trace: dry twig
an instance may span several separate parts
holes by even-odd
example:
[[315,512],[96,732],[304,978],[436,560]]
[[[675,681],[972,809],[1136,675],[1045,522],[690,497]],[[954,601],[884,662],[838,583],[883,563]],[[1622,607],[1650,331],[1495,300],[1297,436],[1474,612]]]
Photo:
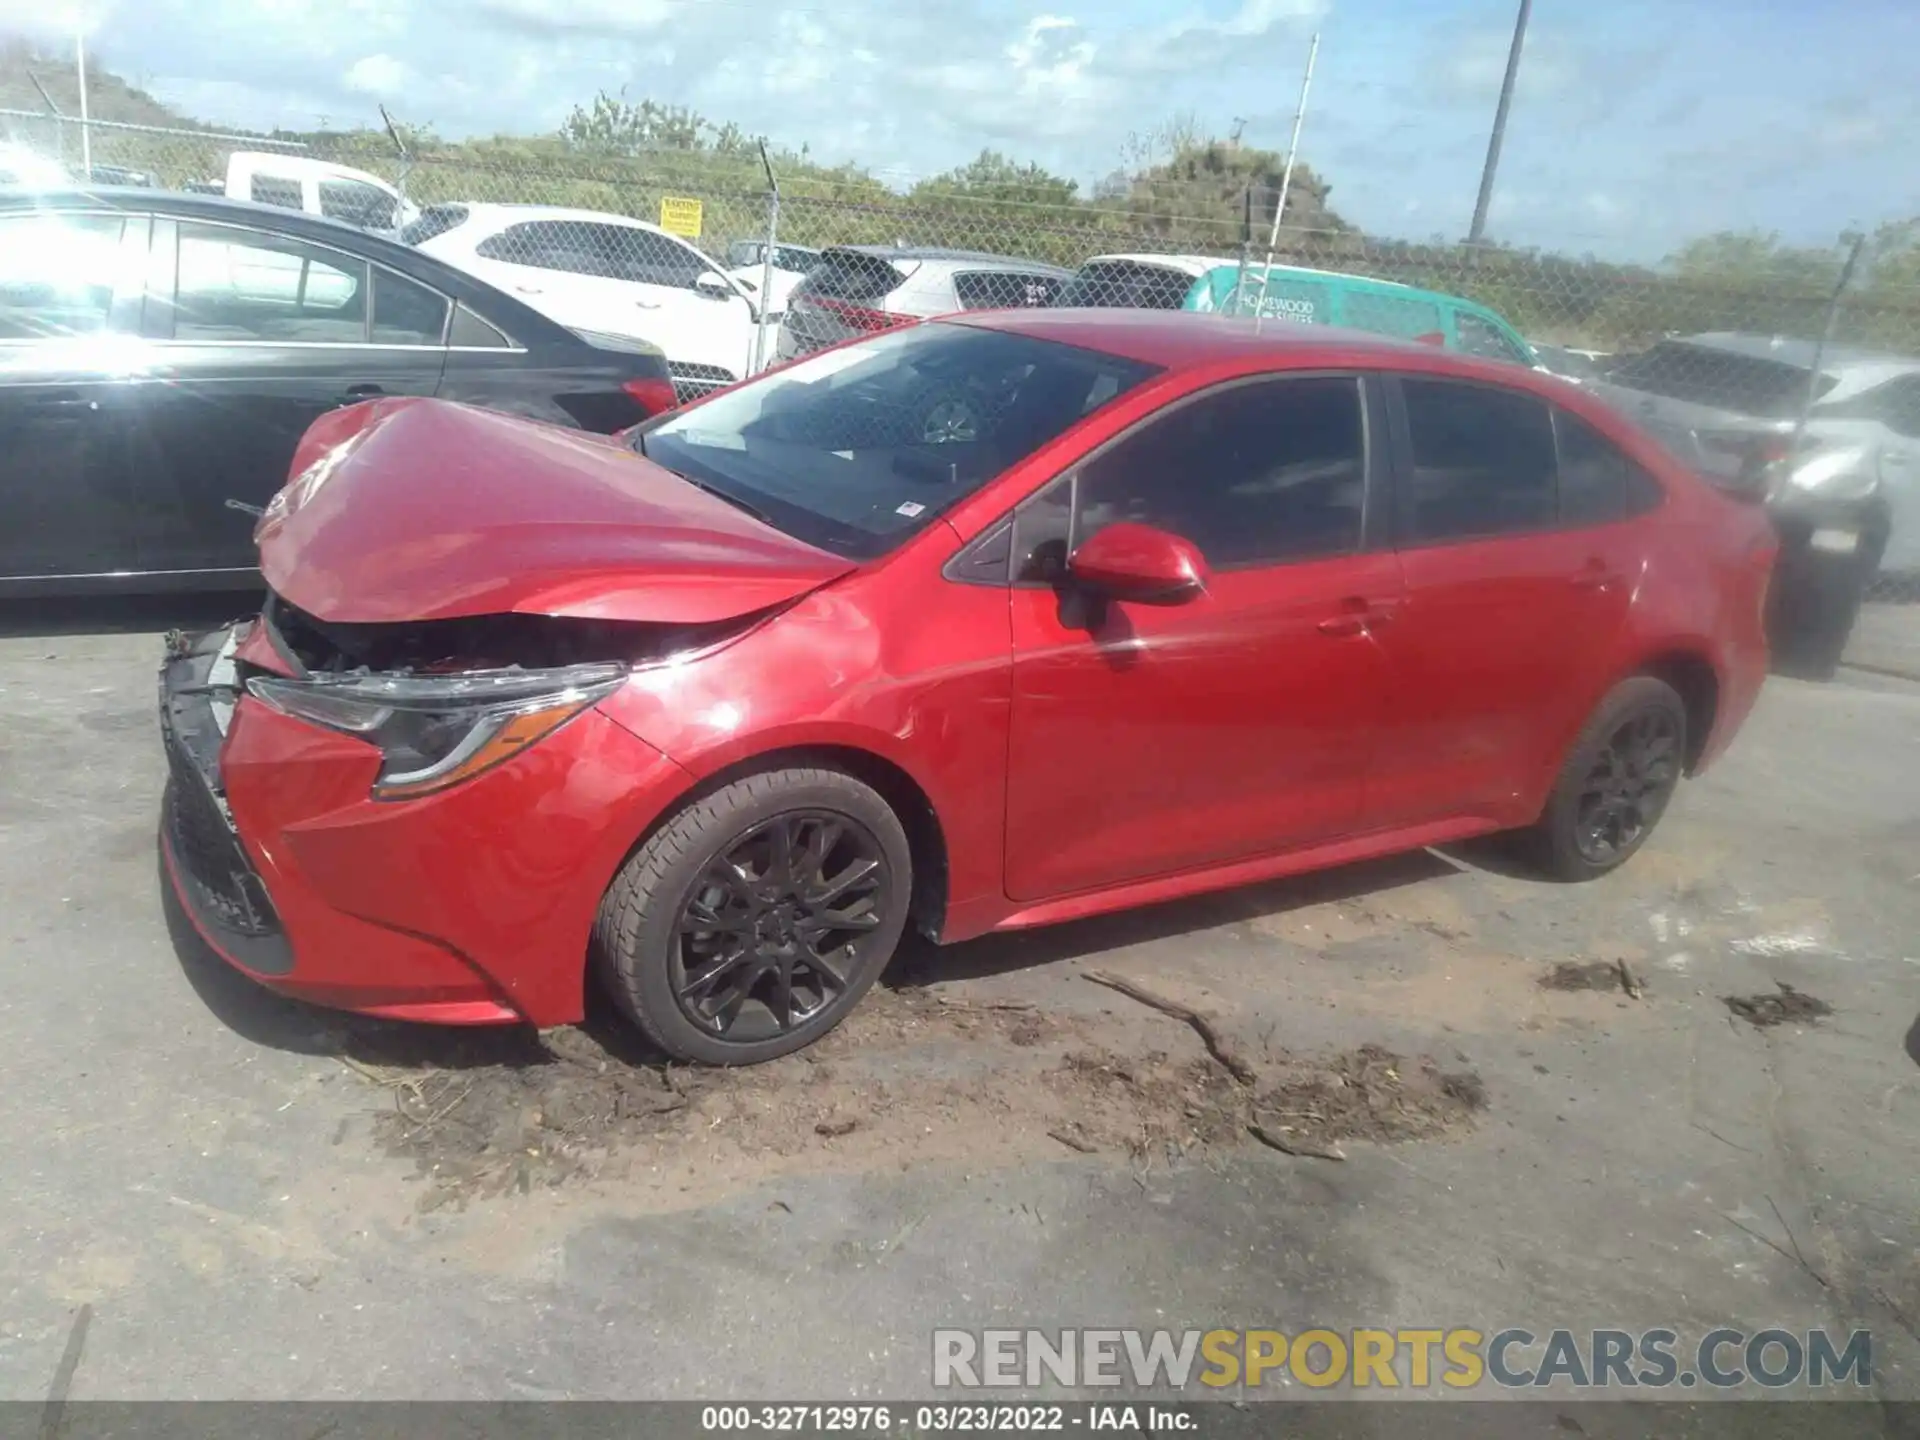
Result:
[[1198,1034],[1209,1053],[1242,1084],[1252,1085],[1258,1077],[1252,1067],[1235,1052],[1220,1033],[1211,1018],[1190,1007],[1146,989],[1130,980],[1101,971],[1086,971],[1083,978],[1120,993],[1140,1003],[1187,1024]]

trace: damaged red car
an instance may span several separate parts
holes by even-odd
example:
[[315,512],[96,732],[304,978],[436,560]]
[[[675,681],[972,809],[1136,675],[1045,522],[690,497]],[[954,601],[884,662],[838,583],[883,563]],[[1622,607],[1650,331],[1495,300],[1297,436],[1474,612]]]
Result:
[[171,771],[163,828],[167,873],[198,930],[230,962],[279,992],[370,1014],[455,1024],[576,1022],[595,983],[668,1055],[712,1063],[759,1062],[817,1040],[859,1001],[910,928],[945,944],[1495,831],[1524,831],[1549,872],[1574,879],[1610,871],[1646,841],[1682,777],[1714,759],[1749,713],[1768,663],[1760,626],[1774,542],[1762,510],[1714,490],[1585,393],[1529,371],[1338,331],[1148,311],[983,313],[906,328],[815,355],[611,440],[427,399],[378,401],[335,412],[313,428],[257,534],[270,597],[259,619],[171,647],[160,706]]

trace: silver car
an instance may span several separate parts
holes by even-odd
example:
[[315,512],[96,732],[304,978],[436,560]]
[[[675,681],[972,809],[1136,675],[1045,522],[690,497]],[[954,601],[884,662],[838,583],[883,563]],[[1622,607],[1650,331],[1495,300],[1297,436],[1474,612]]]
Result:
[[[1644,352],[1615,360],[1589,388],[1677,450],[1710,478],[1765,499],[1781,533],[1782,551],[1775,575],[1776,647],[1793,653],[1815,671],[1830,671],[1845,644],[1866,585],[1878,572],[1920,573],[1920,359],[1834,345],[1817,352],[1813,341],[1719,332],[1665,339]],[[1795,434],[1804,410],[1806,426],[1796,445]]]
[[995,255],[936,248],[864,246],[827,247],[791,295],[778,340],[778,357],[787,360],[865,333],[883,331],[910,320],[970,310],[1001,309],[1051,305],[1073,272],[1053,265]]

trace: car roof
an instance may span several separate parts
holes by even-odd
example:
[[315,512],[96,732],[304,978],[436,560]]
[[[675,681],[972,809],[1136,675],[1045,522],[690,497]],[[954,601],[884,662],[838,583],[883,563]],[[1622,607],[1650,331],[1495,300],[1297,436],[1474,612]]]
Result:
[[1055,274],[1064,277],[1072,275],[1070,270],[1050,263],[991,253],[936,246],[896,246],[856,244],[827,246],[821,253],[850,252],[881,258],[960,263],[976,266]]
[[498,219],[527,220],[543,219],[611,223],[661,234],[670,234],[658,225],[635,217],[607,211],[519,202],[485,202],[450,200],[436,202],[424,209],[445,209],[458,208],[468,212],[466,225],[475,220]]
[[1173,310],[1092,307],[1075,309],[1023,309],[971,312],[939,321],[1017,333],[1114,354],[1170,369],[1187,369],[1248,358],[1285,359],[1290,366],[1311,363],[1315,356],[1326,354],[1375,358],[1386,368],[1405,361],[1411,355],[1421,356],[1426,370],[1434,359],[1444,359],[1446,369],[1518,384],[1535,372],[1514,364],[1475,357],[1419,342],[1331,326]]
[[1829,375],[1859,366],[1898,371],[1920,371],[1920,360],[1912,355],[1897,355],[1888,349],[1873,349],[1868,346],[1822,346],[1813,340],[1796,340],[1790,336],[1767,336],[1763,334],[1742,334],[1736,330],[1706,330],[1700,334],[1668,336],[1664,343],[1725,351],[1730,355],[1744,355],[1750,359],[1768,359],[1804,372],[1811,368],[1815,350],[1820,356],[1820,369]]
[[1082,263],[1081,269],[1097,264],[1110,263],[1127,263],[1158,266],[1179,271],[1196,279],[1222,266],[1238,264],[1234,259],[1187,254],[1141,253],[1118,253],[1097,255]]
[[139,186],[92,186],[61,189],[0,187],[0,214],[42,210],[120,209],[174,219],[218,221],[259,228],[341,249],[422,281],[503,324],[520,339],[549,343],[564,337],[576,338],[575,333],[499,289],[421,250],[344,222],[300,210],[211,195]]

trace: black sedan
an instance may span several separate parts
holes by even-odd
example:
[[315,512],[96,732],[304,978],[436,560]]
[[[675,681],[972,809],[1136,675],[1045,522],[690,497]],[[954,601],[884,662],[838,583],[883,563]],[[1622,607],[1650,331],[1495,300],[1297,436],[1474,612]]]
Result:
[[570,331],[484,283],[414,250],[336,222],[272,207],[144,188],[62,192],[0,192],[0,595],[90,590],[246,587],[256,584],[253,518],[284,482],[297,442],[314,418],[336,407],[379,396],[438,396],[609,434],[673,405],[671,381],[661,353],[640,343]]

